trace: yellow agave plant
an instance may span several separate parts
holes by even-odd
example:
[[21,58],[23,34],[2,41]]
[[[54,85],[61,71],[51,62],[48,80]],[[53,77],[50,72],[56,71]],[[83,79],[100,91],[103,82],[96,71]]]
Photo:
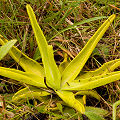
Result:
[[[56,64],[54,59],[53,50],[52,46],[47,44],[46,38],[45,37],[37,22],[35,15],[30,5],[27,5],[26,7],[36,39],[42,58],[43,65],[42,67],[39,63],[32,59],[27,56],[19,50],[14,46],[13,46],[9,52],[10,56],[25,70],[23,71],[22,71],[14,69],[2,67],[0,67],[0,75],[19,81],[28,85],[29,87],[24,88],[19,91],[13,96],[12,101],[18,101],[26,97],[30,98],[34,97],[39,99],[43,97],[43,96],[47,96],[51,94],[51,89],[53,92],[53,94],[57,94],[67,105],[73,108],[77,111],[83,114],[85,113],[85,107],[83,103],[78,100],[80,99],[75,98],[76,95],[81,94],[94,94],[92,95],[99,98],[95,92],[93,91],[90,92],[92,89],[112,82],[116,81],[120,79],[120,71],[118,71],[114,72],[114,69],[118,67],[120,64],[120,59],[113,60],[102,65],[101,67],[94,71],[87,71],[83,72],[82,69],[94,49],[101,38],[112,22],[115,18],[114,14],[109,17],[101,26],[89,40],[82,50],[79,53],[71,62],[64,65],[67,61],[63,61],[59,67]],[[3,45],[7,42],[7,40],[1,36],[0,37],[0,44]],[[32,94],[30,93],[32,90]]]

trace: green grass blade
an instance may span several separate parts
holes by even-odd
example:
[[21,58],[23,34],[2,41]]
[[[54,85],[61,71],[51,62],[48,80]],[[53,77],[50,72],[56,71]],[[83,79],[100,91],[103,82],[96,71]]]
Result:
[[[36,40],[38,44],[39,49],[41,54],[44,67],[46,76],[46,79],[50,86],[51,87],[55,89],[60,89],[60,74],[59,69],[58,69],[54,60],[53,55],[50,56],[48,49],[49,49],[45,36],[44,36],[42,31],[38,24],[34,13],[31,7],[29,6],[31,5],[28,5],[26,6],[27,10],[31,23],[33,30],[35,34]],[[53,62],[51,67],[51,61]]]
[[43,87],[46,88],[45,84],[44,83],[44,78],[34,74],[28,72],[24,72],[14,69],[7,68],[3,67],[0,67],[0,75],[6,77],[13,79],[20,82],[35,86],[39,87]]
[[58,17],[61,12],[62,11],[59,11],[56,13],[53,12],[52,16],[48,17],[44,19],[43,18],[43,22],[49,23],[50,22],[55,18]]
[[10,41],[9,41],[4,45],[0,47],[0,60],[7,54],[12,47],[17,41],[18,40],[12,40]]
[[81,79],[77,81],[77,80],[72,81],[70,82],[66,82],[68,83],[63,86],[62,90],[89,90],[100,86],[105,85],[112,82],[119,80],[120,80],[120,71],[116,71],[118,72],[114,72],[108,73],[104,75],[92,77],[84,79]]
[[74,80],[77,76],[85,64],[92,52],[101,38],[110,25],[113,20],[115,19],[115,15],[114,14],[110,16],[101,26],[96,32],[90,39],[85,46],[79,53],[71,62],[65,69],[63,72],[62,77],[62,85],[63,85],[68,81]]
[[72,25],[68,26],[68,27],[63,29],[63,30],[57,32],[57,34],[53,36],[50,40],[51,40],[60,34],[68,30],[72,29],[76,29],[76,26],[81,25],[87,23],[89,23],[93,21],[101,19],[106,18],[106,16],[99,16],[101,17],[96,17],[84,20],[80,22],[76,23],[75,23]]
[[[9,54],[22,68],[27,72],[33,73],[43,77],[44,75],[44,69],[43,68],[39,63],[32,59],[27,56],[22,52],[14,46],[13,46],[9,52]],[[3,45],[7,42],[9,41],[6,39],[1,35],[0,36],[0,44]]]
[[73,2],[68,5],[68,8],[66,5],[67,9],[62,18],[60,19],[59,24],[62,24],[65,19],[66,18],[67,18],[70,13],[78,6],[80,2],[76,1],[78,2]]

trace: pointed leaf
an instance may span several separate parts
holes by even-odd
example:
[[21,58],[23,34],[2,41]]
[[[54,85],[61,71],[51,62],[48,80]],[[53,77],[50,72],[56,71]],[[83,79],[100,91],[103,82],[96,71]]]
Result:
[[[32,59],[27,56],[14,46],[13,46],[9,52],[10,56],[23,68],[26,72],[30,72],[41,76],[42,78],[44,75],[44,69],[43,68],[39,63]],[[0,44],[3,45],[7,42],[9,41],[6,39],[1,35],[0,36]]]
[[[44,67],[46,76],[47,83],[51,83],[49,84],[50,86],[51,87],[55,89],[60,89],[60,73],[58,69],[54,60],[53,55],[50,55],[49,53],[49,49],[52,54],[52,51],[50,47],[48,46],[45,36],[44,36],[42,31],[38,24],[34,13],[31,7],[29,6],[31,5],[28,5],[26,6],[27,10],[31,23],[33,30],[35,34],[36,40],[38,44],[39,49],[41,54]],[[51,67],[51,61],[53,62]]]
[[[46,82],[51,86],[56,86],[56,84],[59,88],[60,86],[61,80],[60,71],[59,71],[57,66],[56,66],[53,53],[53,49],[51,45],[48,45],[48,49],[49,63],[50,64],[52,71],[53,69],[53,73],[51,73],[55,75],[52,77],[53,80],[50,79],[50,80]],[[48,72],[48,74],[49,74],[49,73]],[[46,73],[46,75],[47,75],[47,74]]]
[[75,92],[75,96],[80,95],[85,95],[93,97],[99,100],[101,99],[100,96],[96,91],[92,90],[88,90],[88,91],[85,90],[81,91],[83,90],[80,91],[76,93]]
[[115,59],[117,60],[113,60],[105,63],[100,67],[94,71],[86,71],[78,76],[75,80],[80,80],[81,79],[88,78],[101,75],[109,73],[113,71],[115,70],[113,69],[116,69],[119,65],[120,67],[120,59]]
[[62,114],[63,112],[63,108],[61,104],[59,103],[56,104],[58,109],[59,109]]
[[71,107],[72,107],[76,110],[82,113],[86,112],[85,111],[85,109],[82,103],[81,103],[76,99],[75,98],[73,93],[69,91],[56,91],[56,92],[61,99],[67,104]]
[[114,72],[108,73],[104,75],[92,77],[84,79],[80,79],[80,81],[78,80],[79,81],[75,80],[70,82],[68,82],[63,86],[62,90],[89,90],[100,86],[105,85],[112,82],[119,80],[120,80],[120,71],[116,71],[118,72]]
[[7,54],[12,47],[17,41],[18,40],[12,40],[10,41],[9,41],[4,45],[0,47],[0,60]]
[[110,16],[102,25],[90,39],[83,49],[80,52],[72,61],[66,68],[63,72],[62,77],[62,85],[63,85],[68,81],[74,80],[77,76],[85,64],[92,52],[101,38],[110,25],[113,20],[115,19],[115,15],[114,14]]
[[67,67],[70,62],[70,61],[67,60],[67,53],[66,55],[65,53],[63,62],[60,63],[59,68],[60,72],[62,73],[66,67]]
[[42,90],[35,87],[30,86],[25,88],[24,88],[20,90],[16,93],[14,95],[12,98],[12,102],[18,102],[23,99],[27,99],[25,98],[30,99],[35,99],[35,98],[40,100],[41,101],[42,100],[41,96],[46,96],[51,94],[47,92]]
[[31,85],[39,87],[43,87],[46,88],[46,85],[44,83],[44,79],[43,78],[39,76],[28,72],[24,72],[14,69],[7,68],[1,67],[0,68],[0,75],[6,77],[16,80],[20,82],[21,82]]

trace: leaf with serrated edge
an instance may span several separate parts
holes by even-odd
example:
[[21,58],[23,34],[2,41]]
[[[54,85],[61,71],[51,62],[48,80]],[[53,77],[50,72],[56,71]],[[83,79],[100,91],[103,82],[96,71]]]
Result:
[[[26,6],[27,10],[31,23],[33,30],[35,34],[36,40],[38,44],[39,49],[41,54],[44,67],[46,76],[46,80],[49,84],[50,82],[50,87],[52,87],[54,89],[60,89],[60,83],[61,79],[60,78],[60,74],[59,70],[56,65],[55,61],[53,59],[55,58],[51,58],[54,56],[52,54],[50,57],[49,50],[48,52],[49,47],[46,40],[45,36],[44,36],[42,31],[38,24],[34,13],[30,5],[28,5]],[[52,65],[51,67],[51,62],[50,61],[54,62],[52,64]]]
[[115,19],[115,15],[114,14],[110,16],[101,26],[90,39],[85,46],[80,52],[70,63],[65,69],[62,74],[62,86],[67,82],[75,79],[85,64],[92,52],[101,38],[110,25],[113,20]]

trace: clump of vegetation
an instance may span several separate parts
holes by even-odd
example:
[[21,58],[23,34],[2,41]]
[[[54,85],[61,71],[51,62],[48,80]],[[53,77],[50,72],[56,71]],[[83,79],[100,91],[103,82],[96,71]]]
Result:
[[[22,52],[18,50],[15,46],[9,51],[10,56],[23,68],[25,72],[13,69],[1,67],[1,75],[7,77],[14,79],[23,83],[27,86],[16,93],[12,98],[12,102],[21,103],[25,101],[30,102],[29,99],[33,99],[34,105],[36,104],[36,100],[39,100],[40,104],[40,107],[34,107],[41,113],[45,113],[50,115],[57,119],[68,119],[77,117],[82,119],[81,115],[80,113],[84,114],[90,119],[103,119],[103,116],[108,112],[102,109],[90,107],[85,107],[86,101],[86,95],[92,96],[99,100],[100,100],[100,96],[96,92],[91,89],[101,86],[114,81],[119,80],[119,71],[113,72],[118,67],[120,63],[120,59],[113,60],[104,64],[98,69],[94,71],[82,71],[83,67],[96,45],[115,17],[115,15],[110,16],[106,22],[102,25],[88,42],[78,55],[70,62],[66,56],[63,62],[59,65],[59,69],[54,60],[52,46],[47,44],[47,42],[36,20],[33,12],[31,7],[27,4],[27,9],[31,22],[36,38],[39,50],[42,58],[43,66],[34,60],[28,57]],[[57,35],[67,30],[72,28],[76,28],[76,24],[60,31]],[[1,44],[3,45],[8,41],[1,35]],[[66,112],[70,114],[70,110],[73,116],[64,115]],[[30,113],[31,109],[27,109],[24,111]],[[15,117],[18,118],[21,116],[27,118],[22,114]],[[78,24],[87,23],[89,21],[84,21]],[[100,19],[101,18],[90,19],[89,22],[96,19]],[[77,112],[67,106],[73,107]],[[72,58],[74,56],[67,51]],[[66,18],[62,18],[61,22]],[[51,99],[51,95],[53,96]],[[49,102],[49,107],[48,105]]]

